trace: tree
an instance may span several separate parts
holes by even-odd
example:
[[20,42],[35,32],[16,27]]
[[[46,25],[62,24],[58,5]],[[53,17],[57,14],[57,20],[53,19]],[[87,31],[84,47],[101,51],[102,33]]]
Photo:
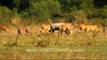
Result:
[[107,6],[106,4],[102,10],[102,12],[103,18],[107,18]]
[[44,0],[46,1],[42,0],[40,0],[34,1],[36,0],[32,0],[30,1],[30,5],[29,9],[28,9],[25,11],[29,13],[27,14],[31,17],[35,17],[35,15],[37,19],[37,17],[40,18],[49,18],[51,14],[58,13],[60,13],[61,9],[60,11],[60,5],[58,1],[54,0]]

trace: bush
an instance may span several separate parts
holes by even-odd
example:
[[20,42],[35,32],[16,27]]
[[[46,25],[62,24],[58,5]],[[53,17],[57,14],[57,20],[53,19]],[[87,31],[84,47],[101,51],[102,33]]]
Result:
[[74,12],[69,15],[72,16],[74,19],[75,21],[76,19],[77,23],[87,23],[87,17],[86,13],[82,10],[78,10]]
[[12,11],[6,7],[4,7],[0,6],[0,24],[5,24],[3,25],[8,24],[8,25],[12,22],[10,21],[12,16]]
[[35,1],[31,1],[30,4],[30,8],[29,8],[25,11],[28,13],[29,17],[40,19],[39,18],[41,19],[42,18],[50,18],[51,16],[51,14],[58,13],[60,13],[60,5],[58,1],[53,0],[49,1],[51,0],[44,0],[46,1],[42,0],[38,2]]

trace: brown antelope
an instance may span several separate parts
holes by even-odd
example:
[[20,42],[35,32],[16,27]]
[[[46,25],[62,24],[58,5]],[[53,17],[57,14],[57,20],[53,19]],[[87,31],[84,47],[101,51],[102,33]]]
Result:
[[102,32],[103,29],[100,28],[96,25],[92,25],[80,24],[79,29],[80,27],[80,30],[85,32],[89,34],[91,32],[96,32],[94,33],[101,32]]
[[[50,19],[48,19],[50,23],[50,28],[52,28],[48,31],[54,33],[55,30],[56,32],[56,30],[60,32],[61,32],[62,35],[63,31],[67,34],[70,34],[71,28],[73,28],[74,25],[76,25],[78,24],[73,23],[75,24],[73,25],[70,23],[52,23]],[[72,26],[71,27],[71,25],[72,25]]]
[[85,32],[86,30],[87,25],[85,24],[80,24],[79,27],[80,28],[79,32]]
[[61,36],[64,31],[67,35],[70,35],[71,34],[73,29],[75,26],[73,24],[69,23],[64,23],[66,24],[60,25],[60,30]]
[[48,33],[50,29],[50,25],[48,24],[42,24],[40,27],[42,28],[41,32],[44,33]]
[[101,34],[103,32],[103,28],[99,27],[96,25],[91,25],[90,27],[90,31],[92,31],[96,33],[100,32]]
[[97,32],[103,33],[103,28],[98,28],[94,31],[96,32],[99,33]]
[[33,28],[29,26],[25,27],[20,26],[19,28],[18,26],[17,32],[19,35],[28,34],[35,34],[36,32],[37,31]]
[[10,28],[8,26],[4,25],[0,25],[0,30],[1,30],[5,32],[10,32]]
[[27,28],[25,30],[27,34],[30,33],[31,34],[35,34],[36,32],[36,31],[33,27],[27,26]]
[[26,28],[21,26],[19,27],[18,27],[17,31],[18,35],[21,35],[26,34]]

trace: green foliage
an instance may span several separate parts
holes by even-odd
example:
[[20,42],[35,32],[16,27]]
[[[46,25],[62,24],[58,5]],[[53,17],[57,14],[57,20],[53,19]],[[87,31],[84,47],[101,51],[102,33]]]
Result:
[[6,7],[4,7],[0,6],[0,24],[9,24],[10,23],[10,19],[12,16],[12,11]]
[[29,9],[27,11],[30,17],[35,17],[35,16],[39,18],[49,18],[51,14],[58,13],[60,13],[60,6],[58,1],[50,0],[52,1],[48,0],[44,0],[46,1],[42,0],[38,2],[34,1],[31,1],[30,4],[31,5]]
[[80,7],[80,0],[59,0],[61,5],[62,11],[67,12],[71,11],[70,10],[70,7],[71,9],[74,5],[78,10]]
[[15,0],[13,1],[14,9],[17,9],[18,11],[20,4],[20,0]]
[[[19,16],[18,15],[22,18],[27,18],[33,20],[35,20],[35,22],[39,22],[43,20],[40,19],[45,19],[50,18],[55,20],[59,18],[60,18],[59,21],[62,17],[63,20],[63,17],[66,21],[71,20],[76,20],[74,16],[75,15],[80,16],[76,13],[79,12],[82,16],[82,14],[87,16],[84,17],[89,20],[92,19],[96,18],[99,19],[97,18],[106,19],[107,17],[107,1],[105,0],[0,0],[0,15],[1,19],[3,17],[10,17],[10,18],[15,16]],[[81,10],[83,12],[80,12]],[[82,22],[82,19],[81,20]]]
[[93,0],[83,0],[85,1],[81,2],[81,6],[80,4],[82,10],[86,12],[85,13],[90,17],[93,16],[94,12],[94,8],[95,9],[93,4]]
[[107,17],[107,5],[105,5],[103,9],[103,11],[102,15],[105,17]]
[[12,16],[12,11],[6,7],[4,7],[0,6],[0,16]]
[[80,11],[75,11],[71,13],[70,12],[70,16],[74,19],[72,20],[76,20],[77,23],[87,23],[87,18],[85,17],[87,17],[86,13],[82,10],[78,10]]

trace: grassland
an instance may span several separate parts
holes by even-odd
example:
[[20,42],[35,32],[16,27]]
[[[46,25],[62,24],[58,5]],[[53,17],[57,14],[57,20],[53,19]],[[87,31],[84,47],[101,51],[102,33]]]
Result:
[[36,35],[25,35],[19,36],[17,42],[17,46],[14,46],[14,42],[15,42],[17,36],[15,28],[14,30],[11,31],[13,32],[8,33],[6,32],[0,33],[0,60],[6,59],[9,60],[9,59],[14,60],[22,60],[24,59],[37,60],[35,59],[39,60],[48,59],[46,60],[57,59],[86,59],[107,59],[107,34],[103,35],[105,34],[94,34],[86,35],[78,33],[73,33],[73,34],[69,36],[65,35],[65,34],[61,36],[56,33],[52,34],[50,33],[44,34],[40,36]]

